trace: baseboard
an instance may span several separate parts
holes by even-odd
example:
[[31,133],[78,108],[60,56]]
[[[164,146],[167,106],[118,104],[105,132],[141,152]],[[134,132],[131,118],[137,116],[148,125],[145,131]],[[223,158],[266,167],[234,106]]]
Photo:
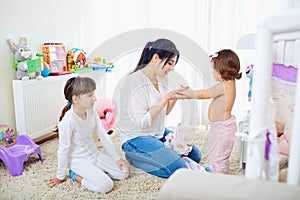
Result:
[[35,143],[40,144],[53,139],[57,137],[58,137],[58,132],[51,132],[51,133],[44,135],[46,136],[40,137],[34,140]]

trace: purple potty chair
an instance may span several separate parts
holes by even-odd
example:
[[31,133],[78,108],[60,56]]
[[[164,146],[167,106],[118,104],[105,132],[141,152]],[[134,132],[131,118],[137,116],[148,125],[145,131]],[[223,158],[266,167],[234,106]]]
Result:
[[18,176],[22,175],[24,162],[28,160],[29,156],[33,154],[38,154],[40,160],[43,162],[42,155],[40,148],[40,146],[34,143],[31,138],[25,135],[21,135],[17,137],[15,136],[14,131],[10,126],[6,125],[0,125],[0,159],[2,160],[12,176]]

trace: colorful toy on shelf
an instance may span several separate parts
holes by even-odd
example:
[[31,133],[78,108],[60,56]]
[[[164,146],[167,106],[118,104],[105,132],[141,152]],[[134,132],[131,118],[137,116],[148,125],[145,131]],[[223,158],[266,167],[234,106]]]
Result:
[[90,68],[86,62],[86,53],[84,50],[77,48],[73,48],[67,52],[66,61],[67,59],[67,69],[73,71],[73,72],[88,71],[93,70],[91,67]]
[[34,59],[27,61],[28,69],[28,73],[38,72],[40,71],[42,77],[47,77],[50,73],[50,68],[48,64],[40,58],[44,57],[44,54],[40,53],[36,53],[37,59]]
[[8,125],[0,125],[0,134],[2,138],[0,141],[0,159],[2,160],[12,176],[17,176],[22,175],[24,162],[27,161],[29,156],[33,154],[38,154],[40,160],[43,161],[40,146],[34,143],[29,137],[25,135],[21,135],[17,137],[16,138],[15,133],[13,129]]
[[[7,40],[8,44],[10,48],[14,54],[15,60],[13,67],[17,72],[16,73],[16,78],[20,80],[38,79],[42,79],[41,73],[42,69],[41,63],[40,59],[32,60],[32,53],[27,44],[27,39],[24,37],[22,37],[19,45],[17,45],[10,39]],[[36,63],[38,62],[39,64]]]
[[107,72],[111,72],[112,68],[114,68],[114,64],[111,62],[105,62],[107,61],[103,58],[99,57],[95,57],[93,60],[93,62],[88,65],[94,69],[92,70],[105,70]]
[[252,91],[253,75],[253,70],[254,66],[255,65],[251,64],[247,66],[246,71],[246,75],[249,79],[250,77],[249,87],[248,96],[248,100],[250,103],[252,95]]
[[49,64],[50,68],[50,75],[59,75],[72,73],[72,71],[68,71],[66,61],[66,52],[65,47],[63,43],[58,43],[48,42],[43,44],[42,48],[44,55],[44,61]]

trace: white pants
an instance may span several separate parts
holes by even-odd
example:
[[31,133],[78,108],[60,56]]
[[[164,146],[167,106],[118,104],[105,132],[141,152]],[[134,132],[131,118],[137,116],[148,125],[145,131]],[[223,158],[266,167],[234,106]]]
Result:
[[98,157],[91,159],[83,159],[85,158],[73,160],[70,164],[70,169],[78,175],[82,177],[81,185],[89,190],[96,192],[102,193],[106,193],[113,189],[113,183],[112,179],[123,180],[128,177],[128,171],[124,169],[120,170],[113,159],[109,156],[105,154],[99,152]]

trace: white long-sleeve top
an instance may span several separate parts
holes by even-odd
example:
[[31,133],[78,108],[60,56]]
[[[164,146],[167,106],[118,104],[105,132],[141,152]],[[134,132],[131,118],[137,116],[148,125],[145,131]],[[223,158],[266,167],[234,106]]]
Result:
[[114,160],[120,159],[119,155],[114,144],[109,137],[106,132],[102,125],[100,120],[95,110],[93,109],[86,111],[88,117],[84,120],[82,119],[71,109],[67,111],[62,119],[58,124],[59,136],[59,145],[57,153],[58,160],[57,173],[56,177],[61,180],[65,179],[68,164],[77,159],[87,159],[95,157],[100,152],[97,148],[95,142],[93,138],[93,133],[96,133],[98,137],[102,143],[106,151],[112,156]]
[[121,144],[129,140],[139,136],[154,136],[158,138],[162,137],[165,129],[164,122],[165,124],[166,109],[166,105],[159,114],[159,115],[152,119],[148,110],[163,98],[167,95],[168,89],[167,78],[157,78],[158,80],[159,92],[153,85],[148,77],[140,70],[139,70],[131,74],[127,75],[122,88],[120,92],[120,118],[118,124],[120,135]]

